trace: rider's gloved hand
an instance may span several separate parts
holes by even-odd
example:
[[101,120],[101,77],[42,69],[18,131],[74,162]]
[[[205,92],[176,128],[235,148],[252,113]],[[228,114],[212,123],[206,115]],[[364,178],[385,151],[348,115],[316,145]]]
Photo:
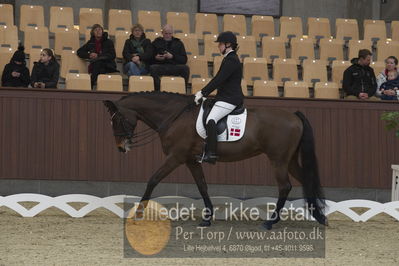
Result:
[[197,105],[199,104],[199,102],[203,97],[203,95],[201,91],[198,91],[195,95],[195,99],[194,100]]

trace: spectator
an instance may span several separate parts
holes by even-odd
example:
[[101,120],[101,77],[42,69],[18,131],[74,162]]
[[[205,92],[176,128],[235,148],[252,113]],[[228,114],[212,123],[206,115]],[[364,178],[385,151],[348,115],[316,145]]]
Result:
[[381,85],[385,82],[387,81],[387,77],[389,73],[390,72],[394,72],[398,73],[397,64],[398,66],[398,59],[394,56],[389,56],[389,57],[385,59],[386,67],[382,72],[378,74],[376,78],[377,82],[377,87],[376,96],[382,98],[383,95],[390,96],[394,96],[396,95],[395,91],[390,89],[384,89],[383,93],[381,90]]
[[27,87],[30,83],[30,79],[29,70],[26,66],[25,55],[23,46],[19,46],[17,51],[13,55],[9,63],[5,65],[2,76],[2,86],[7,87]]
[[91,75],[91,83],[92,87],[96,84],[98,75],[107,73],[118,72],[115,61],[116,54],[113,42],[108,37],[108,33],[104,32],[103,27],[98,24],[94,24],[91,30],[90,35],[91,37],[89,41],[80,48],[78,49],[77,53],[80,58],[84,59],[88,59],[90,62],[88,71]]
[[377,88],[376,78],[373,69],[368,65],[370,65],[372,53],[368,49],[363,49],[359,51],[359,57],[351,60],[352,65],[344,71],[343,78],[343,88],[346,94],[346,99],[356,99],[367,100],[369,99],[374,100],[379,99],[374,96]]
[[[399,86],[399,82],[398,73],[397,71],[389,71],[387,77],[387,81],[383,83],[379,89],[380,89],[381,93],[381,99],[384,100],[398,100],[397,95],[398,90]],[[393,94],[387,94],[383,93],[387,90],[389,90],[393,92]]]
[[57,88],[57,85],[59,77],[60,67],[54,56],[54,54],[52,50],[48,48],[44,48],[40,54],[40,58],[39,62],[34,62],[34,64],[31,75],[31,86],[34,88]]
[[154,40],[152,44],[153,46],[153,63],[150,67],[150,71],[151,75],[154,79],[154,86],[155,90],[160,90],[160,77],[164,75],[171,76],[180,76],[184,78],[187,85],[188,82],[189,74],[189,67],[186,65],[187,61],[187,56],[183,42],[180,39],[173,37],[173,27],[170,25],[165,25],[162,30],[163,37],[159,37]]
[[125,42],[123,50],[123,55],[125,62],[124,68],[125,72],[128,76],[137,75],[144,75],[149,73],[148,69],[149,65],[148,63],[152,57],[152,49],[151,40],[147,39],[145,35],[143,26],[140,24],[136,24],[131,29],[132,33],[129,38]]

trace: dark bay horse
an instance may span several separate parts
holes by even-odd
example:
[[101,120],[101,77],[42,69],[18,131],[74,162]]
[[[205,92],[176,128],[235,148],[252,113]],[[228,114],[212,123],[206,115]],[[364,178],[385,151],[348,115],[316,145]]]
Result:
[[[270,110],[263,108],[249,108],[247,118],[245,135],[239,141],[226,143],[222,142],[218,143],[217,153],[221,162],[229,162],[242,160],[265,153],[271,162],[277,182],[279,191],[279,196],[276,209],[268,220],[263,224],[265,228],[271,229],[273,224],[280,220],[280,211],[284,206],[288,195],[292,187],[289,178],[289,173],[302,184],[305,198],[311,214],[319,223],[327,225],[327,220],[323,213],[324,203],[318,172],[317,159],[315,154],[313,132],[308,120],[301,112],[292,113],[282,110]],[[213,207],[207,191],[207,186],[201,164],[197,162],[197,155],[202,154],[203,141],[196,132],[196,119],[200,108],[193,103],[193,96],[162,92],[141,92],[129,94],[116,101],[103,101],[111,116],[113,131],[118,149],[122,152],[128,152],[132,147],[135,136],[134,131],[139,119],[158,133],[161,141],[163,151],[167,157],[161,166],[148,181],[146,189],[141,201],[145,204],[150,198],[153,190],[158,183],[181,164],[185,164],[192,174],[209,213],[202,221],[200,226],[210,226],[213,211]]]

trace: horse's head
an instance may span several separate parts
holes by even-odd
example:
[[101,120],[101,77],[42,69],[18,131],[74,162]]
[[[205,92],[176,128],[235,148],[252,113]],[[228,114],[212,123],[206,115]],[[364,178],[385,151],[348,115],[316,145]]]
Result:
[[108,101],[103,101],[104,105],[107,107],[109,112],[111,116],[111,123],[113,131],[113,134],[115,138],[117,147],[120,152],[126,152],[131,150],[133,142],[132,140],[137,123],[137,117],[136,112],[126,109],[122,107],[118,107],[114,102],[106,100]]

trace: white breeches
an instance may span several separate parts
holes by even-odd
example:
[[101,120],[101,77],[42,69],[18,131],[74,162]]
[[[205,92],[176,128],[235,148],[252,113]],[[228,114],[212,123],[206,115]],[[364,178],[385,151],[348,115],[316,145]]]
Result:
[[214,120],[216,124],[220,119],[221,119],[233,111],[236,107],[235,105],[230,104],[226,102],[221,101],[217,101],[214,105],[208,117],[207,118],[206,123],[207,125],[210,120]]

